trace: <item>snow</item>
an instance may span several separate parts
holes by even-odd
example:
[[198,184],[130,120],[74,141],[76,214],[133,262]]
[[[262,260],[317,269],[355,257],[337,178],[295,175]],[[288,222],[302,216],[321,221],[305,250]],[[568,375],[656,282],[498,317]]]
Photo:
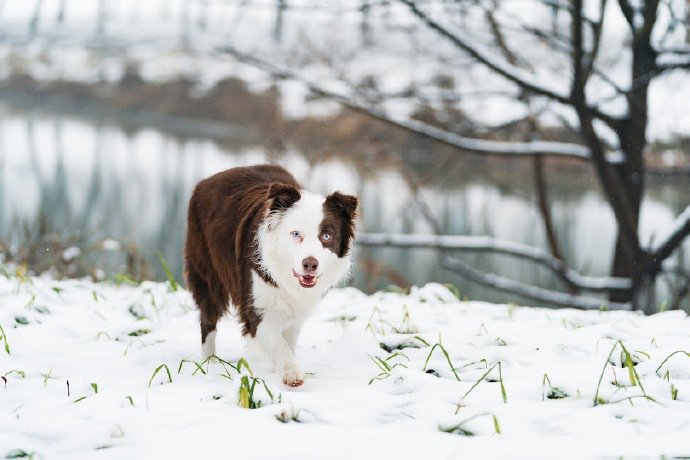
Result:
[[80,256],[81,254],[81,250],[77,247],[70,247],[63,251],[63,252],[62,256],[64,261],[68,262]]
[[114,240],[110,239],[107,239],[102,242],[102,249],[105,251],[115,251],[120,250],[121,246],[120,243]]
[[[197,359],[200,347],[197,314],[187,291],[172,292],[166,283],[151,283],[131,287],[77,280],[60,281],[14,275],[5,267],[6,277],[0,278],[0,324],[6,333],[9,355],[0,339],[0,373],[8,382],[0,384],[0,456],[18,449],[47,458],[137,458],[145,454],[175,458],[219,457],[272,458],[433,458],[479,457],[564,458],[678,456],[690,454],[690,358],[679,352],[655,370],[676,350],[690,350],[690,322],[684,312],[670,311],[647,317],[628,312],[553,310],[457,300],[450,289],[435,283],[406,292],[381,292],[368,296],[352,288],[333,289],[324,299],[316,315],[307,321],[298,345],[298,359],[308,376],[303,388],[289,389],[257,358],[247,355],[234,318],[223,319],[218,332],[218,355],[232,364],[245,356],[255,375],[263,378],[276,399],[273,403],[259,383],[257,394],[263,407],[249,410],[237,406],[241,377],[231,368],[227,379],[222,364],[210,363],[207,374],[194,373],[195,365],[187,362],[178,373],[181,359]],[[632,381],[618,345],[605,369],[598,397],[611,403],[594,406],[597,384],[612,347],[619,339],[630,352],[644,390],[655,402],[640,398],[612,403],[643,392]],[[431,350],[431,345],[441,342],[459,377],[457,381],[439,346],[424,365]],[[476,436],[463,436],[440,431],[467,421],[462,427]],[[164,369],[151,379],[155,368],[166,363],[173,379],[169,383]],[[376,358],[385,359],[392,370],[384,372],[373,363]],[[564,399],[543,399],[545,393],[567,393]],[[392,354],[380,347],[405,347]],[[542,383],[545,373],[557,391]],[[506,403],[501,394],[500,376],[505,387]],[[478,380],[494,365],[486,380]]]

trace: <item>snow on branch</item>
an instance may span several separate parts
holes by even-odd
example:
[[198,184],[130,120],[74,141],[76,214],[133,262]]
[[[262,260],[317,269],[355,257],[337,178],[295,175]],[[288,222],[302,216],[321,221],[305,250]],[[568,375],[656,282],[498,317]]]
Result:
[[382,246],[406,248],[422,248],[479,252],[492,252],[529,260],[544,266],[549,269],[566,282],[581,290],[596,291],[626,290],[632,287],[632,281],[626,278],[604,277],[592,277],[584,276],[569,268],[560,260],[537,248],[514,242],[483,236],[445,235],[359,233],[355,243],[365,246]]
[[335,101],[352,110],[361,113],[390,125],[394,126],[471,154],[499,156],[532,156],[537,155],[573,158],[586,161],[590,160],[590,152],[588,148],[582,145],[569,143],[537,140],[528,142],[504,142],[464,137],[429,124],[415,120],[394,118],[381,110],[359,102],[350,97],[327,89],[321,85],[311,82],[295,73],[253,56],[243,53],[231,46],[224,46],[218,51],[228,53],[240,61],[261,69],[279,79],[296,81],[302,84],[311,92],[319,96]]
[[558,306],[588,310],[606,308],[610,310],[631,310],[631,304],[627,303],[610,302],[605,300],[568,294],[529,285],[497,275],[484,272],[476,269],[459,259],[447,255],[442,257],[441,262],[443,267],[477,283],[499,290],[530,299],[539,301]]

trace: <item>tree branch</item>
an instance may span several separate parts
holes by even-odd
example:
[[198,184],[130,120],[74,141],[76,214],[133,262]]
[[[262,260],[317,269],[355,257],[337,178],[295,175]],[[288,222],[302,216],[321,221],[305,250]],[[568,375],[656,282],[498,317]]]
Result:
[[[544,174],[544,165],[541,157],[535,156],[533,160],[533,174],[535,185],[535,190],[537,197],[538,207],[541,215],[551,254],[556,259],[565,262],[560,250],[558,240],[553,224],[552,216],[549,204],[547,183]],[[578,287],[568,279],[564,278],[567,287],[570,294],[577,294]]]
[[594,68],[594,64],[600,48],[602,34],[605,15],[605,11],[607,3],[607,0],[601,0],[599,15],[599,20],[595,22],[592,22],[593,45],[588,57],[588,62],[584,71],[587,78],[590,76]]
[[510,48],[507,43],[499,25],[495,17],[494,9],[497,5],[494,3],[483,9],[487,22],[488,22],[496,43],[507,61],[514,66],[520,66],[521,62]]
[[605,158],[603,146],[594,128],[591,113],[588,109],[586,95],[587,76],[584,72],[583,61],[582,0],[574,0],[572,14],[572,31],[573,65],[572,97],[579,120],[582,134],[590,148],[593,161],[619,226],[621,235],[625,242],[624,248],[631,260],[635,260],[640,247],[633,212],[626,193],[621,182],[611,169]]
[[483,272],[474,268],[459,259],[447,256],[441,258],[441,265],[445,268],[482,285],[513,294],[554,305],[582,309],[599,309],[603,307],[614,310],[630,310],[630,304],[613,302],[588,297],[576,296],[560,292],[528,285],[500,276]]
[[563,261],[553,257],[548,253],[536,248],[518,243],[493,238],[485,236],[436,235],[400,234],[358,233],[356,241],[357,245],[376,247],[421,248],[441,250],[458,250],[476,252],[491,252],[528,260],[546,267],[559,277],[565,282],[570,283],[580,289],[595,292],[600,292],[616,290],[627,290],[631,288],[632,284],[631,280],[624,278],[602,277],[592,277],[584,276],[573,270],[568,268]]
[[648,81],[654,77],[664,72],[683,69],[684,70],[690,70],[690,57],[689,60],[685,62],[679,62],[667,63],[663,64],[657,63],[656,68],[654,73],[650,73],[650,78],[649,76]]
[[628,0],[619,0],[618,2],[622,12],[632,31],[634,34],[636,29],[635,20],[635,12],[632,6]]
[[654,26],[656,23],[656,19],[659,2],[659,0],[645,0],[643,3],[643,23],[642,28],[635,32],[643,35],[645,42],[649,42]]
[[398,0],[403,4],[407,5],[411,12],[421,20],[431,29],[447,39],[455,45],[466,52],[475,59],[495,72],[524,89],[536,94],[550,98],[566,105],[571,104],[568,96],[548,89],[532,81],[525,75],[520,75],[518,70],[505,65],[489,56],[474,46],[470,44],[471,40],[462,36],[458,33],[453,33],[435,21],[430,17],[419,9],[413,0]]
[[651,271],[655,272],[659,270],[662,262],[672,254],[674,250],[678,248],[683,241],[690,233],[690,206],[688,206],[676,219],[668,235],[659,242],[653,249],[651,255]]
[[220,51],[230,54],[240,61],[261,69],[279,79],[298,81],[304,85],[310,92],[337,102],[352,110],[383,122],[389,125],[397,127],[471,154],[502,156],[532,156],[537,155],[572,158],[586,161],[590,160],[590,154],[588,149],[581,145],[561,142],[543,141],[519,142],[504,142],[464,137],[416,120],[401,120],[393,118],[381,110],[358,102],[309,81],[288,70],[279,67],[260,59],[242,52],[230,46],[225,46]]
[[[532,80],[520,70],[496,60],[476,47],[470,44],[472,40],[456,32],[451,32],[419,9],[413,0],[397,0],[408,6],[412,13],[416,16],[431,29],[447,39],[459,48],[463,50],[479,62],[526,91],[552,99],[562,104],[571,106],[575,103],[569,95],[561,94],[545,87]],[[595,107],[586,107],[594,116],[613,127],[619,125],[621,120],[603,112]]]

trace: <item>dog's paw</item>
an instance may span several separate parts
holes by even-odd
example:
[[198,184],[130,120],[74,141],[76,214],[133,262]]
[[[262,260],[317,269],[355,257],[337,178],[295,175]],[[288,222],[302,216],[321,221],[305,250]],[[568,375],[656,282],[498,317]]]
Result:
[[285,367],[283,374],[283,383],[291,387],[297,387],[301,386],[304,382],[304,376],[302,372],[298,368],[294,367]]

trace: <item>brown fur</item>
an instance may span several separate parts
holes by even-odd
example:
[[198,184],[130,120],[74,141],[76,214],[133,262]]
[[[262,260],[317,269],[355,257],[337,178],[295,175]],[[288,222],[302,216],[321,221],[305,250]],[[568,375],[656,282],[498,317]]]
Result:
[[326,198],[323,206],[324,210],[324,218],[320,227],[320,233],[327,232],[332,235],[332,239],[327,242],[322,241],[323,246],[331,250],[340,258],[346,256],[350,249],[355,233],[355,224],[356,210],[358,201],[356,197],[342,194],[338,192],[335,192]]
[[273,280],[260,269],[255,243],[256,232],[261,221],[268,212],[277,212],[290,206],[300,199],[300,186],[289,172],[278,166],[262,165],[261,166],[233,168],[219,173],[199,183],[193,193],[189,204],[187,237],[185,247],[185,280],[200,310],[202,344],[209,333],[216,329],[217,322],[228,308],[230,299],[237,308],[243,327],[243,334],[255,335],[261,318],[253,306],[251,295],[252,290],[251,273],[256,272],[268,283],[275,284]]

